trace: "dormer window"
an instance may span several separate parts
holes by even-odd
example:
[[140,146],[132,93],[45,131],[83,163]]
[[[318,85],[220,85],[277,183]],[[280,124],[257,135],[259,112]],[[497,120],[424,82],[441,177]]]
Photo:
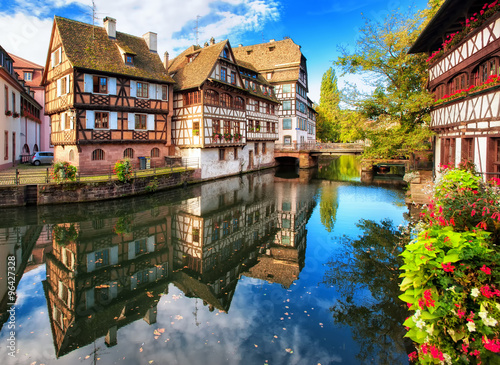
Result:
[[229,57],[229,52],[227,48],[224,48],[223,53],[223,58],[228,59]]
[[198,55],[200,53],[195,53],[197,54],[194,54],[187,56],[188,60],[188,63],[190,63],[194,61]]
[[33,77],[33,72],[24,72],[24,81],[32,81]]
[[125,64],[133,66],[134,64],[134,56],[130,54],[125,54]]

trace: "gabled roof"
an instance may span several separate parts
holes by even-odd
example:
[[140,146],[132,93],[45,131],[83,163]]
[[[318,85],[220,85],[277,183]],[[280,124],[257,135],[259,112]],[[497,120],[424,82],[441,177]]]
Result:
[[[217,83],[225,84],[224,82],[215,79],[211,79],[210,76],[224,48],[228,47],[231,54],[232,49],[228,40],[224,40],[215,44],[203,47],[193,45],[169,62],[168,72],[176,82],[175,90],[184,90],[201,87],[207,80]],[[237,71],[240,67],[250,70],[256,74],[258,78],[252,78],[240,74],[236,77],[241,77],[242,81],[248,79],[261,85],[272,86],[255,68],[251,63],[237,60],[234,55]],[[273,97],[268,95],[264,95],[258,87],[255,92],[250,88],[241,88],[253,95],[275,102],[278,101]],[[190,63],[188,59],[195,57]]]
[[[32,87],[36,87],[40,86],[42,78],[43,70],[43,66],[37,64],[12,54],[10,55],[14,62],[13,69],[29,70],[38,71],[33,73],[33,77],[31,81],[25,81],[25,85]],[[21,79],[24,75],[20,75]]]
[[[202,48],[199,46],[191,46],[175,58],[169,63],[168,73],[172,75],[177,84],[175,89],[183,90],[201,86],[210,75],[220,55],[224,48],[228,43],[228,39]],[[189,62],[187,57],[197,55],[195,59],[191,62]]]
[[295,44],[292,39],[288,38],[280,41],[276,41],[248,46],[243,46],[232,49],[238,63],[250,63],[258,72],[273,71],[271,82],[280,82],[298,80],[300,67],[303,56],[299,45]]
[[[73,67],[141,78],[149,80],[169,82],[174,82],[172,78],[168,76],[159,56],[150,51],[144,39],[124,33],[116,32],[116,40],[109,38],[105,28],[55,16],[54,25],[58,29],[66,55]],[[135,54],[133,66],[125,65],[117,44],[128,53]]]
[[437,50],[442,47],[443,40],[447,34],[463,29],[461,22],[465,22],[465,17],[467,14],[471,15],[475,13],[479,13],[486,0],[446,0],[442,5],[437,12],[424,29],[410,49],[408,53],[432,52]]

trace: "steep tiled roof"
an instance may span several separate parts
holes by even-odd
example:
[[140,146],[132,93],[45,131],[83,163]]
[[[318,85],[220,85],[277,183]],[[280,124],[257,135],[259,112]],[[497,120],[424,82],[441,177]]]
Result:
[[[160,80],[168,82],[174,81],[167,75],[158,54],[151,52],[143,38],[119,32],[116,32],[116,40],[109,38],[104,28],[60,17],[55,17],[55,23],[60,34],[65,52],[69,60],[74,67],[119,74],[151,80]],[[117,45],[126,51],[136,55],[134,59],[134,66],[125,65]]]
[[[14,61],[13,67],[17,71],[18,69],[23,70],[30,70],[34,71],[33,73],[33,77],[31,81],[25,81],[25,85],[32,87],[39,87],[42,79],[43,70],[43,66],[37,64],[12,54],[9,54]],[[20,77],[23,78],[22,74],[18,72]]]
[[[168,72],[176,82],[175,90],[185,90],[201,86],[207,79],[217,83],[225,84],[222,81],[209,78],[213,68],[225,47],[229,44],[228,39],[215,44],[205,47],[195,46],[191,46],[175,58],[169,62]],[[257,74],[257,78],[246,77],[242,75],[243,80],[248,79],[262,85],[272,86],[255,68],[252,64],[247,62],[238,60],[237,65],[250,70]],[[251,94],[262,98],[277,102],[275,98],[267,95],[263,95],[262,91],[257,87],[255,92],[250,88],[246,90]],[[188,58],[196,56],[192,62],[188,62]]]
[[[170,62],[168,70],[169,73],[177,83],[176,88],[182,90],[200,86],[209,76],[219,56],[228,42],[227,40],[202,48],[198,46],[192,46],[187,49]],[[198,54],[192,62],[188,62],[188,56]]]
[[260,72],[270,71],[274,71],[271,82],[280,82],[285,81],[298,80],[299,76],[299,68],[302,57],[300,46],[296,44],[290,39],[284,39],[284,40],[248,46],[234,48],[233,52],[238,63],[242,62],[251,64],[254,68]]

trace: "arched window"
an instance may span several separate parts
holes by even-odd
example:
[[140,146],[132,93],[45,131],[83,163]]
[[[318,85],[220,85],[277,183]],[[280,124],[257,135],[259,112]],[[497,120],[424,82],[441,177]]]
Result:
[[205,104],[217,106],[219,105],[219,94],[214,90],[209,90],[206,90],[204,94],[204,100]]
[[70,150],[69,153],[69,160],[70,162],[74,161],[74,150]]
[[134,157],[134,150],[132,148],[128,148],[124,150],[124,152],[123,157],[126,158],[130,158],[130,159]]
[[151,157],[158,157],[160,156],[160,152],[159,148],[156,148],[156,147],[152,149],[150,153]]
[[38,146],[39,145],[35,144],[33,150],[34,152],[38,152],[39,150]]
[[92,152],[92,160],[96,161],[99,160],[104,160],[104,151],[101,149],[97,149]]
[[213,133],[220,133],[220,120],[213,120]]
[[22,153],[24,154],[28,154],[30,153],[30,149],[28,145],[26,144],[24,144]]
[[435,100],[438,100],[443,98],[446,94],[446,90],[447,88],[445,84],[439,84],[434,90]]
[[482,84],[486,82],[490,76],[494,75],[498,75],[499,69],[499,62],[497,57],[488,60],[482,63],[477,67],[473,71],[472,75],[473,79],[471,80],[473,85],[477,86]]
[[235,105],[234,105],[236,109],[243,110],[245,109],[244,100],[244,99],[240,97],[236,97],[235,100]]
[[465,90],[467,88],[468,84],[468,75],[465,73],[461,73],[453,78],[450,82],[450,95],[455,93],[461,90]]
[[223,107],[232,108],[233,106],[233,100],[232,96],[226,93],[225,93],[221,95],[220,100],[220,105]]

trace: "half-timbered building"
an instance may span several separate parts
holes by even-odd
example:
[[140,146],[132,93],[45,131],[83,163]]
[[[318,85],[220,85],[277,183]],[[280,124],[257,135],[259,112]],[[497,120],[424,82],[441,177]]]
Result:
[[173,81],[166,73],[165,67],[157,53],[157,34],[150,32],[138,37],[116,31],[116,20],[108,17],[104,19],[104,27],[96,26],[55,16],[53,25],[48,54],[42,83],[45,87],[46,99],[46,112],[51,118],[51,141],[54,146],[55,160],[65,160],[79,167],[81,171],[108,169],[119,159],[129,158],[135,165],[139,165],[139,157],[150,156],[153,164],[169,155],[171,144],[170,120],[172,107]]
[[429,89],[435,96],[436,101],[431,111],[431,128],[437,135],[435,143],[435,168],[440,164],[455,165],[464,160],[473,161],[477,170],[489,177],[500,175],[500,93],[498,86],[500,51],[500,7],[496,1],[491,3],[484,0],[470,0],[464,1],[446,0],[433,18],[428,24],[410,50],[411,53],[427,52],[429,56]]
[[308,90],[308,84],[306,60],[299,45],[295,44],[290,38],[279,41],[271,40],[270,42],[248,46],[241,46],[234,48],[234,54],[238,63],[249,64],[267,81],[274,86],[276,97],[281,103],[277,111],[279,118],[279,143],[285,144],[315,142],[316,128],[315,120],[310,113],[307,94]]
[[167,241],[170,228],[169,217],[169,207],[163,206],[155,210],[154,214],[149,210],[116,217],[97,214],[92,220],[75,223],[66,223],[54,225],[53,232],[53,251],[46,255],[47,277],[43,283],[47,304],[56,356],[60,357],[103,336],[107,346],[117,345],[119,329],[137,320],[142,319],[151,325],[156,322],[157,304],[162,294],[167,292],[172,265],[172,252]]
[[213,38],[203,46],[191,46],[170,62],[168,72],[176,82],[175,88],[172,123],[173,142],[176,148],[176,153],[186,157],[194,157],[200,159],[201,175],[203,179],[230,175],[274,164],[274,142],[277,138],[277,118],[275,114],[278,104],[273,92],[272,86],[258,75],[251,65],[239,65],[236,61],[228,40],[216,43]]

